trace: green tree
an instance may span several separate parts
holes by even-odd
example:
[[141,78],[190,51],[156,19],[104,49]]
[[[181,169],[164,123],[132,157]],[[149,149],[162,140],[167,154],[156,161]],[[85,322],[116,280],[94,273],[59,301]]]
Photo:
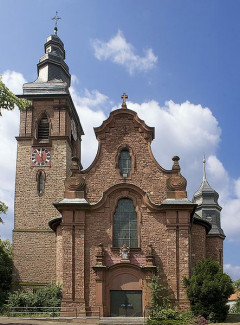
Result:
[[8,240],[4,240],[3,242],[0,238],[0,309],[5,302],[9,293],[12,279],[12,245],[10,241]]
[[228,312],[229,306],[227,306],[228,298],[234,291],[232,281],[230,277],[225,273],[216,261],[209,259],[197,262],[192,275],[190,279],[184,279],[184,283],[187,289],[187,294],[190,301],[191,309],[195,315],[202,315],[208,319],[213,322],[220,321],[220,322],[225,320]]
[[[5,204],[6,203],[4,203],[0,201],[0,214],[4,213],[5,214],[7,212],[8,208]],[[3,223],[3,221],[0,215],[0,223]]]
[[1,109],[13,110],[15,105],[21,110],[31,105],[31,102],[25,99],[23,99],[19,98],[12,93],[5,85],[1,80],[1,75],[0,78],[0,116],[2,115],[1,113]]
[[158,272],[152,276],[151,282],[149,286],[151,297],[151,307],[149,311],[148,317],[147,324],[151,325],[156,324],[176,324],[180,325],[185,324],[190,324],[190,318],[186,319],[185,315],[181,314],[176,308],[173,308],[170,300],[169,295],[168,288],[163,285],[159,273],[159,269]]
[[235,290],[235,291],[239,291],[240,289],[240,279],[233,281],[233,286]]

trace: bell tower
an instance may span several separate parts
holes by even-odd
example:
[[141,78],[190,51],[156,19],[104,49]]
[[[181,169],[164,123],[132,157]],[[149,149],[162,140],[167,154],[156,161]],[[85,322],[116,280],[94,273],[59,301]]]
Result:
[[[49,228],[48,223],[59,215],[51,203],[60,201],[64,194],[64,180],[70,174],[71,160],[72,156],[77,157],[81,169],[81,137],[84,133],[77,113],[69,91],[71,80],[68,67],[65,61],[65,52],[63,43],[57,34],[57,27],[55,23],[54,34],[47,38],[44,46],[45,52],[37,64],[38,77],[35,81],[23,85],[23,95],[19,96],[31,101],[33,105],[20,112],[20,132],[18,137],[15,197],[15,217],[13,235],[14,264],[13,285],[17,287],[34,287],[44,285],[56,277],[56,241],[54,232]],[[56,16],[54,20],[56,22],[60,18]]]

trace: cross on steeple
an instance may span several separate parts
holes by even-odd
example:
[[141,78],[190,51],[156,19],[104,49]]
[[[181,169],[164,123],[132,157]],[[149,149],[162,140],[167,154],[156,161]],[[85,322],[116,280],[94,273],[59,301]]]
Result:
[[55,21],[54,34],[57,35],[57,29],[58,31],[57,27],[57,24],[58,20],[62,19],[59,17],[58,18],[58,13],[56,10],[56,14],[55,17],[54,17],[51,19]]
[[122,108],[127,108],[126,99],[128,99],[128,95],[126,93],[122,93],[124,94],[120,97],[123,99]]
[[203,180],[206,180],[206,173],[205,166],[206,162],[205,155],[204,153],[203,160]]

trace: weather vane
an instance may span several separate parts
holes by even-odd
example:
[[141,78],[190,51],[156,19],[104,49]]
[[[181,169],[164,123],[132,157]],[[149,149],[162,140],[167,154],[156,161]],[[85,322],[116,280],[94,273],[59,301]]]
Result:
[[56,10],[56,14],[55,17],[54,17],[51,19],[55,21],[55,25],[54,30],[55,35],[57,35],[57,29],[58,31],[57,24],[59,19],[60,21],[61,17],[58,17],[58,13]]

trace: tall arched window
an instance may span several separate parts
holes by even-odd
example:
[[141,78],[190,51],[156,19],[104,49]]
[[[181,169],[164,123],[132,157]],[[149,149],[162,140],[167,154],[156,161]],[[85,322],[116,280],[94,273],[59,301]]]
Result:
[[114,231],[113,239],[113,243],[114,247],[121,247],[125,244],[131,248],[138,248],[137,231],[137,214],[135,208],[131,199],[125,198],[119,200],[114,216],[113,225],[113,233]]
[[40,121],[39,120],[38,129],[38,135],[37,133],[38,141],[40,142],[44,142],[48,141],[49,135],[49,124],[48,119],[46,114],[43,114]]
[[130,173],[132,166],[132,162],[130,154],[128,150],[127,149],[123,149],[120,154],[118,163],[121,174],[124,177],[128,177]]
[[44,171],[40,170],[38,170],[36,178],[37,182],[37,191],[39,196],[43,196],[44,191],[45,183],[46,176]]

